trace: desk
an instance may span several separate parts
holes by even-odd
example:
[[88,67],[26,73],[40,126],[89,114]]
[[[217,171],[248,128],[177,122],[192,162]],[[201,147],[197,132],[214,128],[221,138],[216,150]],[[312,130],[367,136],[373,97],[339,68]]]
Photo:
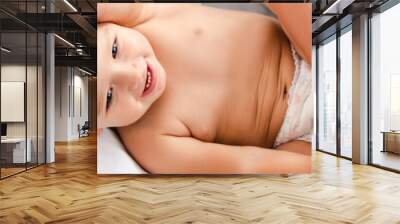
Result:
[[400,154],[400,131],[384,131],[380,133],[383,133],[383,148],[382,152],[390,152]]
[[25,150],[25,138],[7,138],[5,139],[1,139],[1,157],[6,160],[6,163],[20,163],[31,162],[31,145],[32,143],[30,138],[27,138],[27,143],[26,153]]

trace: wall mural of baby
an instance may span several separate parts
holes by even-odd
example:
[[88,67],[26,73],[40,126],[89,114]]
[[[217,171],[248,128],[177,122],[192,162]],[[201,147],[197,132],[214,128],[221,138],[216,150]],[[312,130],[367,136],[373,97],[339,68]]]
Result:
[[256,13],[210,7],[200,4],[132,3],[98,3],[97,61],[98,65],[98,118],[99,134],[103,128],[112,128],[131,157],[146,171],[153,174],[255,174],[278,173],[311,173],[311,137],[313,126],[313,99],[311,87],[311,3],[276,3],[264,4],[277,18]]

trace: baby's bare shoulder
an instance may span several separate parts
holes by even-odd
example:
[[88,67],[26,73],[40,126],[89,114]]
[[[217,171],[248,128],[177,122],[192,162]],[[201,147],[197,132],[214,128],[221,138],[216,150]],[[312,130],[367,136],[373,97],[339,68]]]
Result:
[[174,116],[170,115],[155,114],[151,113],[146,115],[141,119],[137,122],[131,125],[125,127],[121,127],[117,129],[119,135],[126,147],[130,148],[135,146],[140,145],[146,140],[150,145],[152,143],[148,140],[151,139],[157,138],[164,135],[181,136],[190,136],[190,132],[185,124],[181,120]]

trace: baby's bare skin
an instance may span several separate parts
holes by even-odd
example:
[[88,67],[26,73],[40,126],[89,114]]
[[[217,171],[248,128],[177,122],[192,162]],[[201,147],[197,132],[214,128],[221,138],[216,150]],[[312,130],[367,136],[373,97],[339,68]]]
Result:
[[158,59],[166,71],[167,81],[164,93],[136,123],[116,129],[126,147],[146,170],[156,173],[261,173],[270,172],[281,173],[310,171],[310,144],[302,141],[293,141],[281,146],[285,151],[271,149],[284,119],[287,108],[288,91],[293,80],[294,64],[289,41],[279,24],[274,20],[262,15],[197,6],[179,6],[165,7],[162,12],[155,9],[148,9],[133,27],[147,37]]

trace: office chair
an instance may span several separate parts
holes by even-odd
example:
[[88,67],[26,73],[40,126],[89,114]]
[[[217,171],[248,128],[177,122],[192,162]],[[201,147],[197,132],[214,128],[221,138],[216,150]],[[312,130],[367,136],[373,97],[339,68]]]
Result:
[[79,133],[79,138],[82,137],[87,137],[89,135],[89,131],[90,127],[89,121],[85,121],[85,122],[80,128],[80,125],[78,125]]

